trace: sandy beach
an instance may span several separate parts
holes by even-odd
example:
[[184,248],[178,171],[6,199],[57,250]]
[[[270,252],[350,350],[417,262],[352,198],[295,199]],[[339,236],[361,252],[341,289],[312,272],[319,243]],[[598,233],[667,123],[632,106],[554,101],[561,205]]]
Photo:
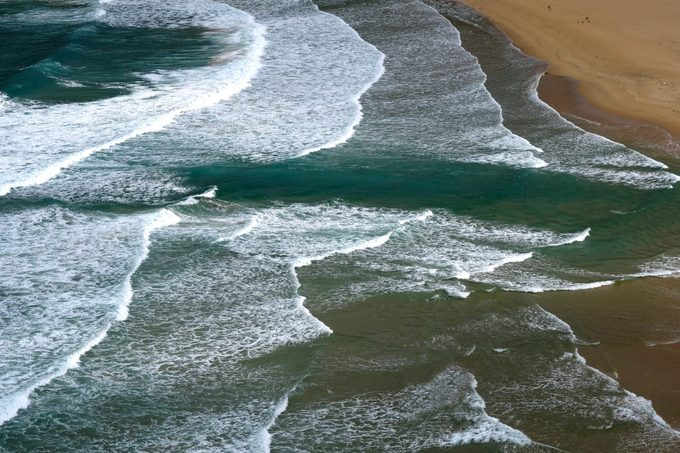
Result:
[[572,78],[545,73],[541,78],[538,87],[539,97],[559,112],[563,117],[585,129],[641,151],[648,155],[662,158],[667,155],[676,158],[680,157],[680,138],[657,125],[606,112],[596,107],[578,91],[579,82]]
[[[539,96],[566,118],[584,128],[653,155],[680,156],[680,26],[680,3],[667,0],[652,0],[643,4],[632,0],[590,2],[586,0],[463,0],[467,4],[486,16],[524,52],[549,63],[551,68],[541,79],[538,89]],[[533,300],[568,323],[583,342],[579,349],[590,364],[618,380],[623,387],[652,401],[655,410],[676,428],[680,422],[680,392],[676,387],[677,365],[680,341],[674,327],[678,317],[680,288],[676,279],[641,279],[585,292],[544,294],[537,296],[523,296],[528,302]]]
[[300,451],[339,453],[355,451],[484,452],[680,452],[680,284],[669,277],[680,270],[680,160],[661,148],[662,129],[642,120],[602,110],[578,91],[577,78],[548,74],[547,62],[524,53],[480,12],[455,0],[327,0],[276,2],[256,0],[139,0],[66,2],[21,0],[0,2],[0,111],[0,390],[0,453],[119,451]]
[[651,0],[644,2],[629,0],[604,0],[596,2],[584,0],[466,0],[464,2],[487,16],[507,34],[519,48],[526,53],[546,61],[550,64],[549,74],[568,77],[579,81],[578,91],[597,109],[628,119],[659,125],[676,136],[680,135],[680,30],[678,23],[680,16],[680,3],[670,0]]

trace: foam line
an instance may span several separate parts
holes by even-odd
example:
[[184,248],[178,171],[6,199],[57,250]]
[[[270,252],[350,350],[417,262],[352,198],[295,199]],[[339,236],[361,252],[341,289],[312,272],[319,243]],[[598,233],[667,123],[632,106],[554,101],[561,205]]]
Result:
[[151,234],[156,230],[165,227],[174,225],[180,222],[181,218],[173,212],[167,209],[162,209],[153,221],[144,228],[143,235],[143,247],[142,252],[135,264],[126,277],[124,284],[124,288],[123,292],[124,296],[122,302],[119,306],[116,318],[117,321],[122,321],[128,318],[128,307],[133,298],[132,277],[148,256],[151,242]]
[[590,236],[591,228],[588,228],[583,231],[579,233],[577,233],[570,237],[568,237],[561,241],[547,245],[547,247],[554,247],[571,244],[577,242],[582,242],[586,240]]
[[[547,110],[551,111],[562,119],[565,123],[586,135],[590,135],[595,136],[607,143],[621,146],[625,146],[606,137],[592,132],[586,131],[564,117],[551,106],[542,100],[538,94],[538,87],[540,80],[544,73],[540,73],[533,76],[529,89],[528,96],[538,106]],[[666,170],[669,168],[666,164],[651,158],[637,151],[628,148],[631,153],[642,160],[651,168]],[[672,188],[674,184],[680,180],[680,176],[669,172],[664,172],[667,177],[671,180],[666,188]],[[514,45],[511,41],[510,44],[518,53],[524,54],[521,50]]]
[[663,341],[645,341],[644,344],[649,347],[662,346],[672,345],[680,343],[680,338],[675,338],[675,339]]
[[654,409],[651,401],[648,400],[623,388],[619,382],[610,376],[596,368],[589,366],[584,358],[578,353],[578,349],[575,349],[574,355],[575,359],[604,379],[621,387],[623,391],[630,399],[633,402],[648,415],[652,417],[651,418],[656,425],[667,432],[679,438],[680,438],[680,432],[669,425]]
[[215,198],[218,190],[218,186],[212,186],[212,187],[203,193],[196,196],[198,198]]
[[270,432],[271,428],[275,425],[278,418],[287,408],[290,396],[298,387],[297,383],[294,387],[287,391],[275,407],[271,418],[265,427],[262,429],[260,437],[260,445],[263,452],[268,453],[271,451],[271,444],[272,436]]
[[0,400],[0,426],[16,416],[20,410],[25,409],[29,406],[30,402],[29,398],[34,390],[47,384],[56,378],[65,375],[69,370],[77,367],[81,357],[104,339],[111,325],[111,323],[105,327],[103,331],[89,341],[81,348],[68,356],[58,364],[52,367],[51,371],[45,376],[27,388],[6,397]]
[[[51,370],[43,377],[25,389],[0,399],[0,426],[17,415],[20,410],[27,408],[30,402],[29,396],[39,387],[46,385],[54,379],[64,375],[71,369],[78,367],[81,357],[102,341],[106,336],[113,323],[108,323],[105,328],[78,350],[69,355],[57,364],[52,366]],[[132,275],[136,272],[143,261],[148,257],[151,240],[151,234],[157,229],[176,224],[181,220],[179,216],[166,209],[162,209],[144,229],[142,235],[143,240],[142,253],[124,280],[121,302],[118,308],[115,320],[120,322],[128,317],[128,307],[132,299],[133,293],[131,282]]]
[[321,328],[325,333],[330,334],[333,332],[328,326],[312,315],[310,311],[304,306],[305,297],[296,293],[301,286],[296,269],[307,266],[316,261],[320,261],[334,255],[341,254],[350,254],[356,251],[378,247],[386,243],[390,239],[392,232],[386,234],[342,249],[336,250],[323,254],[311,257],[300,257],[294,260],[290,266],[293,283],[296,295],[295,298],[298,308],[320,324]]
[[[533,102],[541,107],[551,111],[558,115],[562,120],[570,126],[587,135],[594,135],[606,142],[614,145],[625,146],[604,136],[585,130],[567,119],[551,106],[542,100],[538,94],[538,88],[540,81],[544,74],[544,73],[534,75],[530,85],[530,89],[528,95]],[[664,169],[670,168],[665,164],[639,152],[629,148],[632,153],[639,157],[649,165],[649,168]],[[516,47],[511,41],[510,45],[518,52],[525,55],[523,51]],[[680,180],[680,176],[671,173],[671,175],[678,179],[674,180],[676,181]]]
[[166,113],[154,119],[148,123],[124,135],[96,146],[90,147],[49,166],[45,169],[16,182],[0,185],[0,196],[6,195],[13,189],[40,185],[54,178],[64,170],[82,161],[95,153],[110,149],[137,137],[147,134],[161,131],[167,127],[183,114],[213,106],[228,99],[238,93],[249,87],[251,81],[261,67],[261,61],[266,44],[266,31],[265,27],[255,22],[251,17],[255,31],[255,39],[252,47],[249,52],[249,58],[251,62],[245,69],[238,80],[226,85],[209,96],[197,99],[185,106]]
[[[470,291],[466,291],[448,286],[441,286],[441,288],[448,296],[457,298],[461,299],[465,299],[469,297],[471,293]],[[469,273],[468,276],[469,278]]]
[[478,58],[463,47],[460,33],[452,23],[434,7],[424,2],[424,5],[445,21],[455,31],[456,39],[456,44],[473,59],[484,79],[481,85],[484,90],[487,94],[490,101],[498,110],[498,115],[499,125],[506,134],[505,138],[513,141],[512,148],[521,151],[518,145],[525,148],[530,157],[527,159],[521,159],[522,166],[538,169],[548,167],[549,163],[537,157],[532,153],[543,153],[544,151],[531,143],[526,139],[514,133],[505,127],[502,107],[486,88],[487,75],[482,68]]
[[505,291],[539,293],[559,291],[578,291],[598,288],[615,284],[615,280],[607,280],[605,281],[599,281],[587,283],[571,283],[567,285],[547,288],[541,287],[504,288]]
[[239,237],[244,236],[249,234],[259,225],[261,217],[259,214],[255,214],[249,221],[245,226],[239,229],[227,237],[221,238],[214,242],[221,242],[233,240]]
[[399,221],[399,225],[402,225],[416,221],[423,222],[427,221],[426,220],[434,215],[432,211],[428,209],[423,213],[413,218],[406,219],[402,220]]
[[531,439],[521,431],[503,423],[498,419],[487,414],[485,401],[480,396],[477,391],[478,384],[474,376],[470,375],[473,394],[469,399],[471,403],[482,411],[482,417],[477,417],[473,426],[465,430],[450,434],[444,443],[445,446],[458,446],[494,442],[504,444],[510,444],[520,446],[528,446],[533,443]]
[[[302,157],[321,150],[334,148],[345,143],[355,134],[356,128],[360,123],[363,118],[363,108],[360,99],[366,91],[382,77],[385,71],[384,63],[385,55],[376,48],[371,45],[380,55],[379,60],[379,68],[374,76],[355,96],[352,100],[356,105],[357,111],[352,122],[338,138],[322,145],[305,149],[293,157],[297,158]],[[352,29],[358,38],[361,39],[357,32]]]
[[678,261],[678,257],[662,255],[653,260],[640,266],[640,272],[629,275],[623,276],[623,279],[643,277],[654,277],[661,278],[674,277],[680,274],[680,261]]
[[[664,430],[680,438],[680,431],[673,428],[661,417],[655,411],[650,401],[623,388],[617,380],[596,368],[589,366],[585,358],[580,355],[575,347],[573,355],[574,359],[603,379],[621,388],[628,398],[633,402],[648,415],[650,415],[655,424]],[[577,344],[577,338],[570,326],[561,319],[550,312],[539,306],[537,307],[547,316],[563,327],[568,333],[572,343]],[[569,352],[565,354],[571,355]]]
[[391,232],[384,235],[349,246],[345,248],[333,251],[323,254],[311,257],[301,257],[296,259],[293,264],[294,268],[309,266],[313,261],[320,261],[337,254],[350,254],[359,250],[369,249],[378,247],[386,243],[390,238],[393,232]]
[[215,198],[218,190],[217,186],[212,186],[211,188],[204,192],[198,195],[190,196],[184,200],[181,201],[175,204],[177,205],[193,205],[198,203],[200,198]]
[[517,263],[525,261],[533,257],[533,253],[529,252],[530,253],[526,253],[511,255],[504,258],[495,263],[489,265],[485,267],[477,273],[490,273],[503,266],[507,264],[513,263]]

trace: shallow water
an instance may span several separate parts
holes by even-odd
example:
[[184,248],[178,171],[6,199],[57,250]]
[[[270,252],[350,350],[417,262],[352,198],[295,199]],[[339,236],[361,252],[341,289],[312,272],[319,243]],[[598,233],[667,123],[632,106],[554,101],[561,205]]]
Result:
[[680,438],[648,402],[584,362],[571,327],[522,294],[586,290],[625,280],[677,274],[680,224],[670,213],[678,203],[677,162],[663,163],[574,126],[536,98],[535,85],[543,65],[523,55],[467,8],[435,1],[308,2],[114,0],[94,2],[3,2],[0,34],[18,39],[4,40],[0,103],[3,145],[0,149],[0,251],[0,449],[7,451],[291,451],[418,450],[452,448],[510,451],[676,449]]

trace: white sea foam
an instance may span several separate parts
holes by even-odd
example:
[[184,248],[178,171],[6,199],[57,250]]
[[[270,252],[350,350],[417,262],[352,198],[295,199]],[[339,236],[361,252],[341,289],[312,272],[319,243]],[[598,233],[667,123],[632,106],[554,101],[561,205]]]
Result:
[[662,341],[646,341],[644,342],[645,346],[651,347],[660,346],[672,345],[680,343],[680,338],[674,338],[674,339]]
[[577,242],[582,242],[586,240],[590,235],[591,229],[587,227],[587,229],[570,237],[566,237],[565,239],[549,244],[550,247],[554,247],[559,246],[571,244]]
[[205,192],[199,195],[197,195],[197,198],[215,198],[217,194],[218,189],[217,186],[213,186]]
[[[237,0],[229,3],[254,16],[257,21],[267,28],[267,52],[263,59],[263,67],[253,81],[252,89],[243,91],[234,101],[238,109],[225,104],[185,118],[172,133],[178,141],[194,144],[191,150],[177,157],[186,163],[221,161],[228,159],[265,162],[296,158],[324,149],[336,147],[353,137],[363,117],[363,98],[369,88],[382,76],[384,55],[373,46],[362,40],[353,29],[336,16],[322,12],[311,2],[275,2],[267,0],[259,2]],[[281,83],[286,83],[286,90],[275,90]],[[210,128],[202,128],[203,124],[210,124]],[[211,150],[210,154],[205,153],[206,148]],[[182,127],[185,120],[188,127]]]
[[350,254],[356,251],[369,249],[379,247],[386,243],[390,239],[392,232],[378,237],[357,243],[341,249],[330,251],[324,254],[311,257],[305,257],[297,258],[293,264],[295,268],[307,266],[311,264],[315,261],[320,261],[337,254]]
[[573,234],[481,222],[467,217],[454,215],[442,210],[428,210],[418,213],[398,210],[351,207],[339,204],[313,206],[293,205],[252,212],[229,226],[229,235],[221,234],[217,241],[242,252],[266,255],[272,253],[262,246],[277,237],[278,242],[276,255],[280,261],[287,263],[296,298],[295,303],[305,314],[311,316],[304,306],[305,299],[296,293],[301,285],[297,272],[302,268],[312,267],[304,272],[344,275],[355,268],[362,278],[349,280],[349,286],[340,286],[330,299],[340,303],[354,297],[362,297],[383,292],[442,291],[453,297],[466,298],[471,292],[463,281],[484,283],[507,290],[532,292],[587,289],[614,283],[609,281],[582,282],[586,274],[574,273],[575,282],[551,274],[571,271],[554,263],[546,265],[540,260],[533,264],[534,251],[544,247],[566,245],[586,238],[589,230]]
[[[678,177],[668,172],[666,165],[627,147],[601,136],[586,131],[564,118],[555,110],[540,99],[537,90],[539,81],[543,74],[538,71],[541,67],[538,61],[524,54],[504,35],[480,19],[479,15],[460,5],[442,0],[424,0],[447,17],[458,18],[473,26],[467,37],[470,48],[480,52],[480,58],[485,58],[485,69],[490,72],[487,83],[496,101],[501,105],[504,124],[543,151],[541,158],[548,163],[547,171],[562,172],[580,176],[588,179],[629,186],[647,190],[669,188],[678,181]],[[507,83],[513,79],[518,83]],[[527,89],[517,89],[521,86]]]
[[[365,42],[339,18],[296,3],[296,9],[269,1],[255,3],[239,0],[229,3],[246,11],[267,28],[268,51],[263,58],[263,66],[250,89],[242,92],[233,101],[240,109],[223,104],[183,118],[172,131],[174,139],[190,147],[175,159],[187,165],[229,159],[267,162],[292,158],[343,144],[351,138],[368,152],[406,148],[412,152],[468,162],[483,162],[533,168],[543,167],[546,163],[532,154],[541,151],[503,127],[499,110],[483,87],[483,74],[470,67],[473,58],[458,46],[451,45],[456,30],[440,16],[436,21],[436,42],[429,42],[426,35],[434,14],[418,1],[408,5],[425,24],[418,36],[397,36],[398,40],[382,42],[362,29],[360,36],[376,45]],[[435,70],[427,71],[430,62],[414,65],[413,60],[432,56],[427,50],[437,47],[446,50],[445,55],[433,55]],[[281,80],[294,82],[272,95],[271,87],[279,85]],[[400,78],[416,69],[425,73],[407,77],[407,87]],[[428,81],[434,75],[448,74],[443,80]],[[380,133],[371,133],[375,127],[383,128]],[[425,78],[421,83],[413,84],[421,75]],[[424,88],[428,89],[427,95],[418,92]]]
[[503,424],[497,419],[493,417],[488,417],[478,422],[469,429],[450,435],[443,445],[450,446],[461,446],[473,444],[485,444],[492,443],[509,444],[523,446],[530,446],[533,442],[525,434],[518,430]]
[[254,214],[248,221],[245,225],[227,236],[217,239],[216,242],[228,241],[233,240],[239,237],[244,236],[249,234],[259,225],[261,217],[259,214]]
[[[385,55],[374,48],[380,54],[379,61],[379,69],[371,81],[364,85],[352,100],[356,105],[356,113],[353,119],[342,134],[335,139],[321,145],[316,146],[304,149],[294,157],[302,157],[321,150],[334,148],[348,141],[355,133],[355,129],[360,123],[363,117],[363,113],[360,100],[362,95],[375,83],[383,76],[385,70],[384,67],[384,61]],[[360,39],[357,33],[356,37]]]
[[490,313],[481,320],[466,324],[462,327],[461,338],[481,332],[496,332],[488,345],[504,342],[526,341],[529,337],[533,341],[550,343],[557,346],[553,353],[535,355],[533,348],[513,347],[514,370],[512,379],[485,379],[485,389],[489,400],[494,402],[495,408],[508,408],[512,418],[529,416],[538,410],[544,414],[550,414],[551,421],[545,425],[546,433],[553,429],[559,432],[566,420],[581,419],[590,423],[592,429],[607,429],[612,426],[620,426],[616,437],[620,449],[629,450],[635,445],[644,445],[655,450],[664,451],[677,444],[680,436],[661,419],[648,401],[622,388],[619,382],[602,372],[589,366],[574,346],[578,341],[569,325],[537,305],[520,308],[509,313]]
[[471,386],[473,390],[471,394],[467,396],[468,403],[483,412],[476,417],[475,424],[469,428],[459,432],[453,433],[447,440],[444,445],[457,446],[472,444],[481,444],[493,442],[503,444],[510,444],[522,446],[527,446],[533,443],[527,435],[520,431],[500,422],[497,418],[489,416],[485,411],[486,405],[484,401],[476,391],[477,386],[477,382],[474,376],[470,375]]
[[652,259],[646,263],[643,264],[639,267],[640,271],[623,277],[624,278],[653,277],[665,278],[666,277],[674,277],[680,275],[680,257],[669,255],[661,255],[656,258]]
[[[310,341],[331,331],[305,308],[305,295],[316,307],[351,300],[356,296],[403,291],[446,291],[457,297],[464,297],[466,289],[455,277],[465,273],[502,276],[504,267],[517,267],[523,272],[531,273],[534,260],[519,260],[532,247],[539,248],[563,236],[537,229],[528,249],[517,237],[517,226],[493,224],[497,237],[509,239],[500,245],[479,244],[477,235],[466,239],[468,229],[458,228],[465,218],[444,210],[413,211],[351,206],[341,203],[316,204],[279,204],[268,207],[245,207],[215,199],[195,206],[165,208],[153,218],[146,216],[135,250],[148,254],[149,241],[155,229],[178,222],[177,211],[182,217],[181,228],[168,228],[162,236],[172,238],[166,251],[163,242],[154,245],[154,262],[147,265],[134,294],[152,308],[168,294],[173,294],[172,308],[167,307],[182,325],[194,353],[176,356],[176,350],[159,348],[147,358],[141,351],[136,359],[152,369],[148,373],[157,374],[160,366],[203,371],[220,364],[238,376],[240,361],[261,356],[287,345]],[[223,417],[231,423],[226,431],[234,432],[233,449],[244,449],[249,445],[270,445],[272,432],[276,449],[291,440],[289,428],[297,419],[312,416],[319,427],[334,428],[337,419],[360,420],[367,432],[380,433],[385,427],[422,408],[414,402],[428,401],[434,412],[455,418],[456,424],[442,424],[426,410],[417,415],[425,420],[411,433],[393,441],[395,445],[428,446],[491,442],[509,444],[527,441],[520,432],[485,414],[483,404],[473,398],[458,401],[459,392],[440,400],[433,389],[467,389],[462,373],[451,373],[430,387],[416,385],[399,394],[393,404],[391,395],[361,395],[359,399],[323,407],[323,411],[278,417],[274,426],[270,414],[280,415],[285,403],[279,396],[258,400],[261,389],[240,397],[254,399],[247,409],[239,405],[233,414]],[[241,231],[256,218],[258,225],[235,240],[215,244],[215,240]],[[515,344],[499,337],[493,344],[478,349],[479,354],[488,353],[493,346]],[[178,253],[178,246],[186,241],[192,253]],[[507,263],[486,274],[480,271],[503,261]],[[214,427],[202,418],[190,426]],[[566,335],[569,326],[553,327]],[[140,265],[133,260],[126,269]],[[203,309],[194,308],[191,303],[200,303]],[[154,311],[145,314],[153,320]]]
[[499,268],[494,273],[473,275],[473,280],[483,283],[493,285],[505,291],[539,293],[557,291],[578,291],[597,288],[615,284],[616,280],[611,276],[585,272],[565,266],[561,268],[558,263],[544,257],[539,257],[524,264]]
[[[499,443],[511,446],[526,446],[532,444],[531,440],[519,431],[486,414],[484,402],[475,390],[476,384],[474,377],[457,366],[453,366],[436,375],[431,380],[405,386],[393,392],[379,391],[361,393],[345,398],[332,398],[309,402],[302,407],[297,407],[294,414],[278,421],[276,433],[276,447],[281,450],[292,451],[303,449],[317,451],[332,450],[334,444],[342,443],[348,450],[418,451],[429,448],[448,447],[472,443]],[[351,361],[342,365],[351,370],[366,371]],[[373,365],[379,368],[382,361],[375,357]]]
[[494,271],[500,267],[512,263],[520,263],[529,259],[533,258],[533,253],[529,252],[529,253],[516,254],[507,256],[496,262],[490,264],[484,267],[476,272],[486,273],[490,273]]
[[117,321],[124,321],[128,316],[129,311],[128,308],[133,298],[132,277],[139,267],[148,256],[151,242],[151,236],[154,231],[158,229],[174,225],[180,222],[181,218],[176,214],[168,209],[162,209],[158,215],[143,229],[143,242],[142,251],[137,260],[134,266],[130,271],[125,279],[122,302],[119,306],[116,318]]
[[526,287],[519,289],[519,291],[536,293],[548,292],[553,291],[579,291],[598,288],[615,284],[615,281],[611,280],[604,281],[584,283],[567,283],[550,287]]
[[[459,33],[447,20],[430,7],[417,0],[397,3],[381,3],[362,8],[342,7],[333,9],[333,13],[340,16],[357,29],[362,38],[377,46],[387,56],[385,60],[385,73],[363,102],[366,115],[362,124],[365,133],[360,135],[362,152],[395,151],[473,163],[485,163],[525,168],[542,168],[547,163],[534,154],[541,154],[541,150],[504,127],[501,109],[484,87],[485,77],[476,59],[461,47]],[[386,26],[404,30],[398,34],[376,32]],[[437,52],[429,52],[433,48],[438,48]]]
[[262,450],[268,453],[271,449],[271,441],[272,437],[269,431],[274,425],[276,420],[280,414],[284,412],[288,405],[288,394],[286,394],[277,405],[275,408],[273,416],[271,420],[265,428],[263,428],[262,439]]
[[428,209],[423,213],[415,217],[402,220],[398,221],[400,225],[404,225],[406,224],[414,221],[425,222],[426,220],[434,215],[432,211]]
[[[554,166],[557,171],[580,174],[610,182],[652,189],[671,188],[676,182],[680,181],[680,176],[666,172],[643,173],[629,170],[619,172],[605,168],[613,166],[628,169],[638,167],[654,169],[667,169],[668,166],[641,153],[627,148],[622,145],[607,138],[584,130],[560,115],[556,110],[539,98],[538,93],[538,85],[542,74],[535,74],[528,95],[532,102],[546,112],[550,112],[549,116],[557,124],[561,123],[579,134],[577,141],[583,147],[609,151],[604,155],[590,153],[586,158],[586,162],[580,162],[583,156],[574,156],[569,153],[562,156],[571,159],[571,162],[566,161]],[[513,46],[520,55],[522,51]],[[594,168],[600,164],[604,169]],[[575,168],[569,168],[571,164]]]
[[[352,245],[338,250],[332,250],[323,254],[310,257],[300,257],[295,259],[291,265],[291,273],[296,291],[300,288],[301,284],[298,277],[297,268],[308,266],[317,261],[321,261],[331,256],[340,254],[347,255],[360,250],[365,250],[378,247],[384,244],[389,240],[391,233]],[[313,316],[304,305],[305,297],[301,296],[297,296],[298,307],[306,313],[310,317],[316,320],[321,324],[324,331],[329,334],[332,333],[332,329]]]
[[[92,103],[34,108],[30,106],[16,106],[0,123],[10,134],[9,148],[11,152],[6,165],[0,166],[0,196],[8,194],[12,189],[43,184],[67,169],[98,152],[111,149],[143,135],[162,131],[184,114],[213,106],[222,102],[250,86],[251,80],[259,70],[266,43],[265,28],[243,13],[237,19],[234,9],[221,5],[232,13],[224,27],[228,27],[236,21],[241,21],[243,41],[251,40],[240,58],[226,64],[162,74],[163,84],[152,89],[138,89],[131,94]],[[41,138],[45,141],[36,142],[35,130],[47,130],[48,135]],[[79,152],[72,152],[87,143]],[[54,130],[50,129],[54,124],[60,126]],[[102,135],[111,137],[102,141]],[[49,134],[59,134],[50,139]],[[197,79],[205,82],[195,84]]]
[[502,107],[493,97],[488,91],[485,86],[487,80],[487,76],[482,69],[477,58],[473,55],[463,48],[460,34],[456,28],[443,16],[433,7],[425,3],[426,7],[428,8],[442,20],[453,29],[455,37],[454,41],[465,53],[468,58],[474,60],[477,72],[481,75],[481,81],[480,86],[487,96],[488,101],[494,108],[497,113],[498,128],[502,130],[502,135],[489,141],[489,145],[492,149],[503,150],[507,150],[475,158],[474,161],[482,163],[505,163],[510,166],[539,169],[548,166],[548,163],[534,155],[534,153],[543,153],[543,150],[535,146],[523,137],[515,134],[505,127],[504,123]]
[[175,204],[180,205],[193,205],[199,203],[199,199],[204,198],[208,199],[213,198],[216,196],[218,190],[217,186],[212,186],[211,188],[204,192],[200,194],[189,197]]
[[[616,408],[614,414],[617,419],[635,422],[642,424],[650,423],[676,438],[680,439],[680,431],[673,428],[653,409],[652,402],[623,388],[626,397]],[[575,360],[582,364],[602,379],[609,382],[615,387],[619,387],[620,383],[613,378],[599,370],[588,365],[586,359],[580,355],[576,349],[574,353]]]
[[519,225],[510,226],[480,221],[470,217],[460,217],[451,219],[450,225],[455,234],[459,237],[484,243],[497,244],[511,244],[516,247],[529,248],[557,247],[583,241],[590,235],[590,227],[578,233],[555,233],[548,230],[532,228]]
[[[43,368],[32,373],[40,377],[36,381],[29,378],[19,378],[17,382],[4,383],[8,389],[13,385],[18,385],[19,389],[11,391],[6,397],[0,397],[0,425],[17,415],[18,411],[29,406],[30,396],[34,390],[47,384],[57,377],[62,376],[79,365],[81,357],[102,341],[112,325],[111,321],[99,326],[99,331],[81,344],[77,346],[74,344],[61,346],[49,345],[50,355],[58,354],[68,347],[77,347],[75,351],[62,358],[47,358],[51,363],[33,363],[32,366]],[[177,223],[181,219],[168,209],[163,209],[158,213],[152,216],[147,216],[147,224],[143,228],[141,243],[142,249],[139,256],[119,285],[123,289],[118,295],[111,298],[116,305],[115,321],[121,321],[127,317],[128,306],[132,298],[131,278],[141,264],[148,255],[152,231]],[[29,348],[38,358],[47,354],[40,349],[46,347],[38,339],[47,333],[38,331],[32,334]],[[52,310],[50,317],[58,314],[61,308],[58,299],[52,301],[52,296],[48,292],[41,295],[51,303],[50,309]],[[109,239],[105,235],[112,235],[104,229],[91,239],[103,242],[110,240],[116,241],[114,230],[113,238]],[[88,231],[81,231],[74,233],[65,233],[78,236],[76,241],[86,241]],[[43,259],[47,261],[58,256],[53,257],[48,249],[43,249],[44,255]],[[53,288],[51,282],[45,281],[41,283],[47,288]],[[87,335],[87,329],[77,332],[77,336]],[[70,218],[70,213],[65,213],[68,222],[76,223]],[[97,321],[86,327],[98,327]],[[44,326],[35,323],[34,329],[39,329]],[[14,338],[13,341],[21,342],[23,338]],[[50,270],[46,275],[54,274],[54,270]],[[23,373],[23,369],[14,373]],[[51,269],[49,262],[46,269]],[[64,227],[68,231],[68,223]],[[110,249],[106,253],[113,253]]]
[[549,166],[547,162],[535,156],[529,151],[519,151],[506,144],[506,138],[490,141],[490,147],[495,150],[500,150],[511,149],[508,151],[497,151],[488,155],[480,155],[465,160],[470,162],[494,164],[505,164],[509,166],[521,168],[529,168],[540,169]]
[[61,363],[53,365],[47,375],[43,377],[38,381],[32,384],[27,388],[5,397],[0,397],[0,426],[16,416],[21,409],[27,408],[30,403],[30,396],[34,390],[47,384],[57,377],[62,376],[68,372],[68,370],[78,367],[81,357],[103,340],[108,330],[108,325],[105,330],[100,333],[89,341],[81,348],[65,358]]
[[284,395],[279,401],[274,408],[272,416],[265,427],[264,426],[258,440],[259,446],[261,450],[267,453],[271,452],[271,446],[272,436],[270,431],[274,426],[278,417],[283,413],[284,413],[288,406],[290,395],[297,389],[297,385],[284,394]]
[[[470,296],[471,292],[470,291],[466,291],[464,286],[460,285],[461,286],[455,286],[443,284],[439,286],[451,297],[462,299],[465,299]],[[465,276],[460,278],[465,279]]]

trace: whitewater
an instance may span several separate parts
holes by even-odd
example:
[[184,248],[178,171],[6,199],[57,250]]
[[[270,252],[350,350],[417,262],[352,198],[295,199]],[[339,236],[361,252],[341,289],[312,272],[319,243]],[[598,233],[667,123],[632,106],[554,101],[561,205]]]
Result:
[[[676,205],[677,164],[671,159],[651,157],[575,126],[537,98],[535,86],[543,66],[518,51],[483,20],[462,5],[436,1],[176,0],[86,1],[71,5],[13,0],[0,5],[5,50],[0,57],[0,177],[0,450],[139,451],[304,451],[415,450],[471,446],[502,451],[634,449],[641,445],[668,452],[680,445],[674,422],[652,401],[621,386],[618,375],[585,362],[589,352],[610,347],[607,340],[553,315],[550,304],[586,295],[599,303],[571,310],[589,320],[632,283],[677,275],[680,225],[669,215]],[[676,341],[671,314],[640,343],[656,351]]]

